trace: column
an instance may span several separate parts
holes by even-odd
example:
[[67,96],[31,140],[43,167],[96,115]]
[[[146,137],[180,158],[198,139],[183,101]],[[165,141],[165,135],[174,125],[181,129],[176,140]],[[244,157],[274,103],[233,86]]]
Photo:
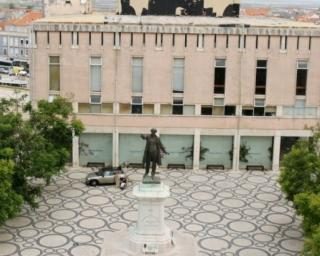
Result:
[[201,116],[201,104],[195,104],[195,115],[197,116]]
[[274,135],[273,148],[273,158],[272,167],[273,171],[279,171],[280,161],[280,156],[281,140],[281,136],[280,132],[276,132],[275,137]]
[[74,135],[74,131],[72,137],[72,166],[74,167],[78,167],[79,165],[79,137]]
[[241,137],[237,132],[234,136],[233,143],[233,159],[232,168],[234,171],[238,171],[239,169],[239,157],[240,149]]
[[161,104],[160,103],[156,103],[155,105],[154,103],[154,114],[156,115],[160,115],[161,111]]
[[200,149],[201,135],[200,137],[201,132],[200,129],[196,129],[194,132],[194,138],[193,153],[194,151],[193,158],[193,168],[194,170],[198,170],[200,167]]
[[119,133],[117,129],[115,128],[113,132],[113,136],[112,145],[113,145],[112,152],[113,158],[112,156],[113,166],[119,166],[120,162],[119,164]]

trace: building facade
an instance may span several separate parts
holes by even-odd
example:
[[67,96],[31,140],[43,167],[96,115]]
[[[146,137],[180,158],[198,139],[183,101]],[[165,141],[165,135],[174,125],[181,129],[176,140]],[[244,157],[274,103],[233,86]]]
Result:
[[270,20],[243,18],[124,16],[106,16],[99,14],[66,17],[51,17],[36,22],[33,26],[34,45],[32,55],[32,79],[31,90],[32,100],[51,99],[59,95],[70,98],[78,117],[82,120],[86,128],[84,134],[73,139],[73,164],[103,163],[117,165],[125,163],[141,163],[145,142],[139,137],[156,127],[163,143],[170,154],[163,159],[163,165],[182,164],[195,169],[211,166],[223,166],[227,169],[244,169],[248,166],[262,166],[267,169],[278,170],[281,155],[298,137],[308,137],[312,133],[305,128],[316,125],[320,116],[320,46],[320,26],[282,20]]
[[4,29],[0,33],[0,56],[7,58],[17,59],[24,60],[28,61],[30,56],[31,40],[31,23],[36,20],[42,17],[42,13],[37,11],[27,11],[25,14],[18,18],[9,20],[5,22]]

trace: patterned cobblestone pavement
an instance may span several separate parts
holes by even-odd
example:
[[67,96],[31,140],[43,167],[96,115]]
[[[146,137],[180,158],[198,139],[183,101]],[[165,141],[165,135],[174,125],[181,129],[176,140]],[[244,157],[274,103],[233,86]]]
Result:
[[[303,245],[303,235],[300,227],[301,219],[295,213],[291,204],[283,196],[277,183],[278,172],[229,172],[173,170],[160,172],[160,177],[171,189],[171,196],[166,202],[166,216],[167,224],[172,228],[192,234],[196,239],[200,256],[283,256],[298,255]],[[107,186],[89,187],[84,184],[84,179],[89,169],[76,169],[56,177],[50,186],[45,187],[43,196],[39,201],[39,208],[34,211],[25,206],[20,217],[7,221],[0,229],[0,256],[20,255],[25,256],[93,256],[100,255],[104,236],[106,232],[113,232],[127,228],[133,224],[137,217],[137,203],[132,194],[132,187],[141,180],[143,170],[128,170],[130,182],[127,190],[121,191],[114,186]]]

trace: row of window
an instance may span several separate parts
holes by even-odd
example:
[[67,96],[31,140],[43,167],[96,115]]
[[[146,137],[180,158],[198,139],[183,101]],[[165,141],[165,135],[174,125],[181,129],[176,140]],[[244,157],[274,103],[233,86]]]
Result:
[[[151,115],[155,114],[155,104],[147,103],[143,103],[142,97],[132,97],[132,102],[129,104],[119,103],[119,114],[144,114]],[[222,97],[214,100],[214,105],[201,105],[200,116],[236,116],[236,105],[224,105]],[[183,98],[174,98],[172,104],[160,104],[160,115],[185,115],[187,116],[196,115],[194,105],[187,105],[183,103]],[[305,100],[298,99],[293,107],[289,107],[287,106],[283,107],[283,111],[282,116],[293,117],[317,117],[317,107],[305,107]],[[255,106],[241,106],[241,116],[276,116],[277,107],[273,106],[268,106],[264,105],[264,100],[259,99],[255,101]],[[113,114],[113,103],[100,103],[101,99],[100,96],[94,96],[96,99],[91,99],[91,103],[79,103],[78,113],[104,113]]]
[[29,44],[29,40],[27,39],[25,39],[17,37],[13,37],[1,36],[2,38],[2,45],[6,45],[18,47],[21,46],[28,46]]
[[[100,93],[102,85],[102,57],[90,57],[90,88],[92,93]],[[184,93],[184,85],[185,67],[184,58],[174,58],[173,66],[172,85],[172,93]],[[213,94],[225,94],[226,70],[226,59],[216,59],[214,69],[214,83]],[[132,57],[132,93],[143,93],[143,57]],[[267,77],[267,60],[261,59],[256,61],[256,71],[255,90],[255,94],[260,95],[266,95]],[[308,60],[297,60],[296,83],[296,95],[306,95],[308,68]],[[51,91],[60,91],[60,56],[50,56],[49,60],[50,88]]]
[[[214,48],[218,48],[218,44],[226,48],[230,48],[230,35],[213,35],[213,39],[208,40],[207,35],[203,34],[197,34],[197,40],[196,44],[199,49],[204,48],[206,43],[212,44]],[[268,49],[271,49],[271,43],[272,37],[277,38],[280,51],[281,50],[287,50],[289,43],[288,36],[261,36],[255,35],[255,48],[258,49],[260,48],[262,37],[266,37],[267,42],[266,43]],[[311,50],[312,46],[312,37],[304,37],[296,36],[295,39],[296,39],[294,43],[297,50],[299,50],[303,47],[305,49]],[[136,33],[130,33],[130,46],[134,46],[137,39],[142,41],[138,44],[146,45],[146,33],[142,33],[142,37],[135,37]],[[156,33],[154,36],[154,43],[157,48],[163,47],[164,39],[164,34],[160,33]],[[79,35],[82,32],[71,32],[70,35],[71,45],[76,46],[80,44]],[[247,48],[247,35],[238,35],[238,48],[243,49]],[[117,48],[121,46],[121,32],[113,32],[113,45]],[[184,47],[188,47],[189,38],[189,34],[184,34]],[[172,34],[171,42],[172,46],[176,46],[176,34]],[[91,45],[92,43],[92,36],[93,32],[88,32],[88,44]],[[100,43],[103,47],[104,43],[104,34],[102,31],[100,34]],[[59,45],[62,45],[62,32],[59,32]],[[47,44],[50,45],[50,32],[47,32]],[[37,32],[35,32],[35,44],[37,44]],[[307,40],[307,47],[305,43],[301,43],[302,40]]]

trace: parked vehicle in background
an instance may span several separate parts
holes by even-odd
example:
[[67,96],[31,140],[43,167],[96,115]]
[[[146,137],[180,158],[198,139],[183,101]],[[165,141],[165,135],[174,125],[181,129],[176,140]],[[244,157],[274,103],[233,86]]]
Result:
[[98,185],[107,184],[116,184],[117,178],[119,181],[121,177],[126,177],[125,173],[124,172],[121,168],[122,167],[114,167],[108,166],[110,167],[104,167],[99,169],[98,171],[90,173],[87,175],[85,183],[88,185],[94,186]]

